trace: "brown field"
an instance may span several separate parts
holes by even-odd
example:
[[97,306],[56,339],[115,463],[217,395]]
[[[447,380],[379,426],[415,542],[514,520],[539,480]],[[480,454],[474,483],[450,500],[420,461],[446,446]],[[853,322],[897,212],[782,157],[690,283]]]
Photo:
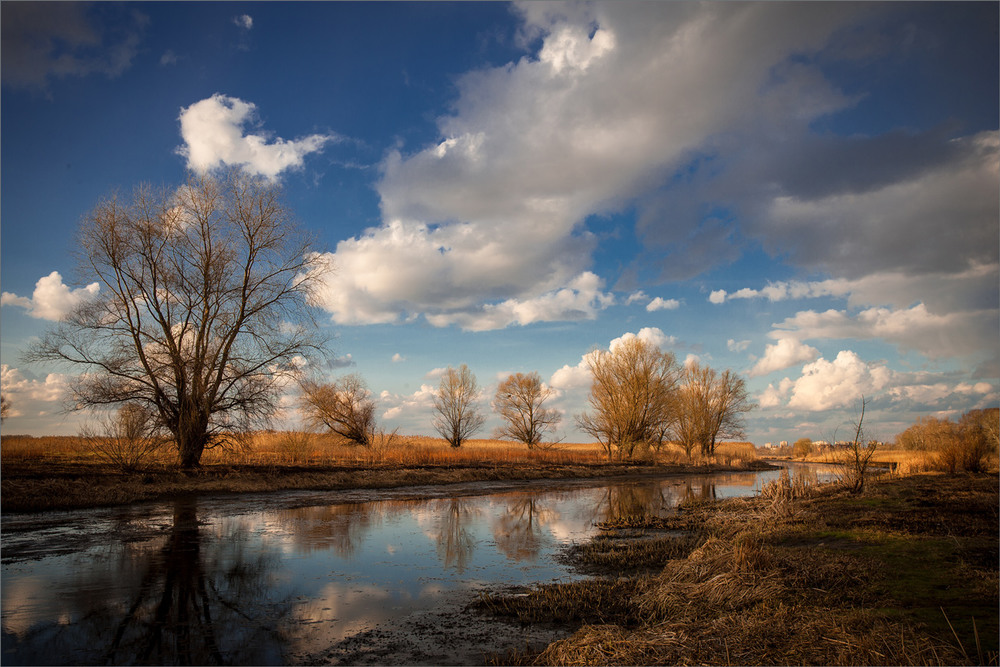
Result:
[[590,478],[621,475],[743,469],[759,465],[750,443],[721,443],[714,458],[688,461],[679,448],[668,446],[637,461],[608,461],[598,444],[564,443],[532,451],[517,443],[494,440],[470,440],[460,448],[451,448],[444,439],[405,435],[367,448],[344,444],[326,436],[297,432],[256,433],[236,448],[208,450],[202,459],[202,467],[184,472],[176,466],[176,453],[166,448],[136,471],[125,472],[99,458],[74,437],[44,437],[6,436],[0,444],[2,475],[0,479],[0,511],[11,512],[119,505],[196,493],[252,493],[291,489],[312,490],[372,489],[479,481],[502,481],[565,478]]
[[[378,465],[391,466],[431,465],[448,466],[539,463],[550,464],[593,464],[606,462],[607,457],[598,443],[560,443],[530,450],[521,443],[488,439],[470,439],[461,448],[453,448],[442,438],[408,435],[396,436],[394,442],[366,448],[344,443],[326,435],[291,431],[255,433],[239,446],[206,450],[201,465],[256,466],[290,465],[323,466],[337,465],[364,466]],[[48,436],[38,437],[14,435],[3,437],[0,452],[3,463],[38,463],[45,461],[64,463],[97,463],[95,455],[87,450],[80,439],[74,436]],[[715,457],[710,460],[697,456],[693,462],[730,464],[758,460],[752,442],[719,443]],[[674,464],[687,462],[682,448],[669,443],[658,453],[639,458],[652,462]],[[174,462],[175,452],[166,449],[150,461],[151,467],[166,466]]]

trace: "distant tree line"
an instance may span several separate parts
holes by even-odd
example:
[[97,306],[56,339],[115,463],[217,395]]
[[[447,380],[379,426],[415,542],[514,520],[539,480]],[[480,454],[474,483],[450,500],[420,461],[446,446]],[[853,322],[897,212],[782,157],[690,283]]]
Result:
[[997,452],[1000,445],[1000,408],[972,410],[962,415],[957,422],[946,418],[923,417],[896,437],[896,445],[908,450],[926,452],[931,456],[938,467],[953,473],[957,471],[980,472],[986,469],[989,457]]

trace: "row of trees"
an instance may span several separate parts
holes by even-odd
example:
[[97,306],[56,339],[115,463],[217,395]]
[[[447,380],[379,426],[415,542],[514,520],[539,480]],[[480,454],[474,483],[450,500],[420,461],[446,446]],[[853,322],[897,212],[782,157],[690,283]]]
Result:
[[[165,432],[176,446],[182,467],[197,466],[205,450],[232,442],[234,436],[267,425],[283,393],[301,377],[302,368],[318,368],[327,348],[315,320],[315,292],[327,267],[295,225],[278,184],[239,170],[191,177],[183,187],[158,190],[142,185],[127,199],[115,194],[101,202],[82,222],[79,239],[82,274],[98,276],[100,295],[82,303],[25,353],[26,362],[58,362],[83,369],[71,386],[72,409],[128,407],[122,419],[148,414],[155,431]],[[630,458],[639,446],[658,448],[668,439],[678,440],[689,455],[696,449],[711,455],[718,439],[742,434],[741,416],[753,408],[741,377],[696,364],[682,369],[673,356],[637,339],[589,356],[593,379],[589,411],[578,417],[577,425],[604,445],[609,457]],[[303,404],[311,422],[365,446],[376,431],[374,402],[360,377],[350,376],[330,383],[303,382]],[[560,422],[560,413],[544,405],[551,395],[536,373],[513,375],[499,385],[493,405],[504,421],[498,435],[538,447]],[[471,372],[464,366],[446,371],[435,401],[435,429],[456,448],[483,426],[485,418],[477,409],[479,389]]]
[[[328,383],[308,381],[302,383],[301,409],[311,427],[324,429],[355,445],[370,446],[379,432],[375,418],[376,404],[361,375],[350,374]],[[499,383],[492,407],[505,421],[495,434],[499,438],[523,442],[530,448],[542,446],[545,436],[562,421],[560,412],[543,405],[553,394],[552,389],[544,385],[538,372],[528,374],[516,373]],[[435,429],[453,447],[459,447],[484,426],[487,417],[479,409],[480,390],[475,376],[464,363],[457,369],[450,367],[445,371],[434,399]]]
[[[600,442],[609,458],[631,459],[638,450],[659,449],[666,441],[678,441],[690,458],[697,447],[704,456],[713,454],[718,440],[742,436],[743,415],[753,408],[743,379],[729,371],[721,373],[697,363],[681,368],[673,355],[639,339],[630,339],[607,351],[599,350],[589,354],[588,361],[593,378],[589,400],[591,409],[576,418],[577,426]],[[301,406],[311,426],[326,429],[348,441],[363,446],[369,445],[377,432],[375,399],[360,376],[351,374],[328,383],[304,382]],[[561,412],[545,405],[555,392],[543,384],[538,372],[512,374],[499,384],[491,406],[503,421],[495,434],[498,438],[523,442],[529,449],[541,446],[561,421]],[[486,419],[478,406],[480,391],[474,375],[464,363],[459,369],[447,368],[434,399],[435,430],[455,448],[482,428]]]

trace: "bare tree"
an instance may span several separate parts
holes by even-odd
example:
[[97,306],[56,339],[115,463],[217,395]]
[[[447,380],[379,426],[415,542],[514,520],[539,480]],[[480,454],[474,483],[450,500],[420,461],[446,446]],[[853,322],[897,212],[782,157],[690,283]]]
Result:
[[302,383],[302,409],[311,426],[326,429],[352,443],[366,447],[371,446],[376,429],[375,411],[376,405],[371,393],[360,375],[352,374],[337,379],[330,383],[320,383],[308,381]]
[[81,431],[80,438],[85,448],[99,458],[127,472],[139,471],[165,444],[163,429],[159,424],[154,413],[148,406],[135,403],[125,403],[115,412],[104,417],[96,427],[88,426]]
[[640,339],[634,338],[623,342],[610,351],[597,350],[588,355],[588,363],[593,379],[589,400],[592,410],[579,416],[577,426],[601,443],[609,457],[631,458],[639,445],[651,445],[660,439],[665,429],[675,421],[677,408],[675,392],[680,372],[674,355]]
[[434,403],[435,410],[438,414],[434,421],[434,425],[439,434],[449,442],[452,447],[460,447],[464,441],[481,428],[485,422],[485,417],[477,410],[476,403],[479,397],[479,390],[475,376],[463,363],[458,370],[449,367],[443,375]]
[[864,418],[868,400],[862,395],[859,418],[853,423],[854,435],[853,440],[849,442],[847,450],[841,461],[841,479],[849,489],[851,493],[859,493],[863,491],[869,466],[877,446],[875,441],[867,439],[864,428]]
[[8,418],[11,408],[11,403],[9,399],[5,396],[0,395],[0,424]]
[[79,239],[83,274],[96,274],[101,283],[100,295],[78,306],[26,354],[27,360],[64,362],[84,369],[72,386],[73,409],[136,403],[149,407],[174,439],[182,467],[198,466],[204,449],[234,441],[231,436],[268,423],[279,396],[306,359],[322,351],[310,305],[314,287],[322,275],[321,261],[297,232],[277,184],[233,170],[220,176],[191,177],[185,186],[167,191],[140,185],[128,203],[114,196],[100,203],[83,222]]
[[494,401],[494,408],[507,422],[496,431],[498,439],[510,439],[525,443],[529,449],[539,446],[542,442],[546,432],[556,427],[561,420],[561,415],[557,410],[545,408],[544,404],[554,393],[551,388],[543,386],[540,375],[536,372],[528,374],[516,373],[511,375],[499,384]]
[[678,416],[674,429],[675,436],[684,448],[689,458],[695,445],[699,446],[702,454],[708,456],[714,454],[716,442],[725,438],[738,438],[743,436],[743,415],[756,407],[749,397],[744,379],[728,369],[720,373],[705,365],[694,363],[685,368],[678,394]]

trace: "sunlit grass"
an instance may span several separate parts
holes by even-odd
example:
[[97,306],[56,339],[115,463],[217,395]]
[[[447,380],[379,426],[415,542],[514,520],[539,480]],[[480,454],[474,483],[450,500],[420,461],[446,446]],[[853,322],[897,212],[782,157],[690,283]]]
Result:
[[[367,448],[345,443],[329,435],[292,431],[255,432],[237,445],[208,449],[202,458],[203,465],[385,466],[389,467],[432,466],[524,465],[529,464],[572,465],[605,463],[608,458],[598,443],[560,443],[530,450],[522,443],[490,439],[470,439],[459,448],[453,448],[442,438],[412,435],[397,435],[391,438],[376,439],[376,444]],[[97,457],[75,436],[51,436],[37,437],[13,435],[3,437],[0,453],[4,462],[27,462],[98,463]],[[690,462],[679,445],[667,443],[657,452],[647,452],[641,459],[662,464],[709,463],[737,465],[758,459],[752,443],[727,443],[718,443],[714,457],[705,458],[696,454]],[[170,465],[176,461],[176,452],[168,446],[149,461],[153,465]]]

